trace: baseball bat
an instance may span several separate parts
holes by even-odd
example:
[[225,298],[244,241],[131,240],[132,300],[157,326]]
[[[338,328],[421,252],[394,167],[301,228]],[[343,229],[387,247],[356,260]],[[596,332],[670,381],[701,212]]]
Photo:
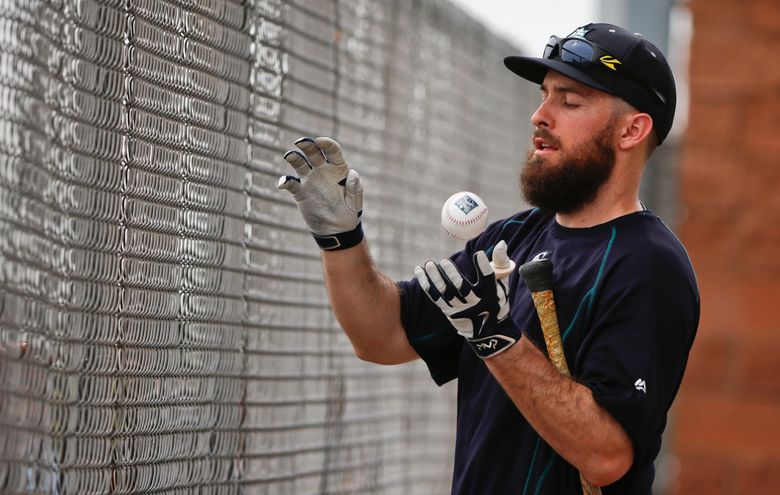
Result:
[[[553,264],[548,258],[529,262],[522,265],[519,270],[529,289],[540,321],[548,354],[551,361],[559,372],[567,376],[571,376],[565,357],[561,338],[553,292]],[[579,473],[581,484],[584,495],[601,495],[601,489],[592,485]]]

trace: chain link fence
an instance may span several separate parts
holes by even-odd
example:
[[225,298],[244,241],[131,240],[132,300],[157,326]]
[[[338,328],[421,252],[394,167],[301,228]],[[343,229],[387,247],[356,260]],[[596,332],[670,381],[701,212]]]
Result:
[[319,254],[289,195],[275,190],[278,176],[290,171],[280,155],[301,135],[330,135],[342,142],[349,163],[361,173],[366,191],[364,226],[379,266],[396,278],[410,278],[412,266],[458,248],[438,227],[440,205],[452,192],[469,188],[487,200],[495,220],[520,208],[515,177],[531,131],[528,121],[536,90],[505,71],[500,60],[513,49],[444,1],[305,0],[0,0],[0,428],[0,492],[5,493],[87,494],[92,493],[423,494],[448,493],[452,458],[455,389],[435,387],[421,362],[387,368],[358,361],[331,314],[322,279]]

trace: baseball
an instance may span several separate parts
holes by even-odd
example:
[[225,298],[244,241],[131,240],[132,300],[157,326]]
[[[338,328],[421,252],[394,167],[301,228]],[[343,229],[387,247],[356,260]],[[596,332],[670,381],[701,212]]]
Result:
[[450,196],[445,202],[442,208],[441,217],[441,222],[444,229],[447,234],[456,239],[466,241],[474,238],[484,231],[488,223],[488,209],[485,203],[479,196],[467,191],[461,191]]

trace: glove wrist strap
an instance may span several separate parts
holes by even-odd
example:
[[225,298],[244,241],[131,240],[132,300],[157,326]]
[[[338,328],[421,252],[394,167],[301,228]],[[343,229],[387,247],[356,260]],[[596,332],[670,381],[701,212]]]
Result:
[[313,233],[312,234],[319,247],[323,250],[328,251],[346,249],[355,246],[361,242],[364,237],[362,229],[362,223],[359,223],[353,230],[341,233],[329,235],[321,235]]
[[466,340],[480,359],[487,359],[506,350],[517,342],[517,338],[497,334],[491,336],[475,339]]
[[520,339],[522,332],[513,328],[504,328],[502,332],[487,336],[471,339],[466,339],[468,343],[480,359],[487,359],[496,355],[506,350],[515,344]]

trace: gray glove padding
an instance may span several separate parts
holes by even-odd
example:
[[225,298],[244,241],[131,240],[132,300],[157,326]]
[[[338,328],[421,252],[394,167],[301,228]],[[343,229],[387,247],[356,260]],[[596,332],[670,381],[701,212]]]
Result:
[[292,193],[304,219],[319,246],[325,250],[345,249],[358,244],[364,238],[359,218],[362,213],[362,188],[357,171],[350,169],[344,159],[340,145],[335,140],[325,137],[311,138],[305,137],[294,142],[298,148],[286,152],[284,158],[297,172],[298,176],[285,175],[279,178],[278,189],[285,189]]

